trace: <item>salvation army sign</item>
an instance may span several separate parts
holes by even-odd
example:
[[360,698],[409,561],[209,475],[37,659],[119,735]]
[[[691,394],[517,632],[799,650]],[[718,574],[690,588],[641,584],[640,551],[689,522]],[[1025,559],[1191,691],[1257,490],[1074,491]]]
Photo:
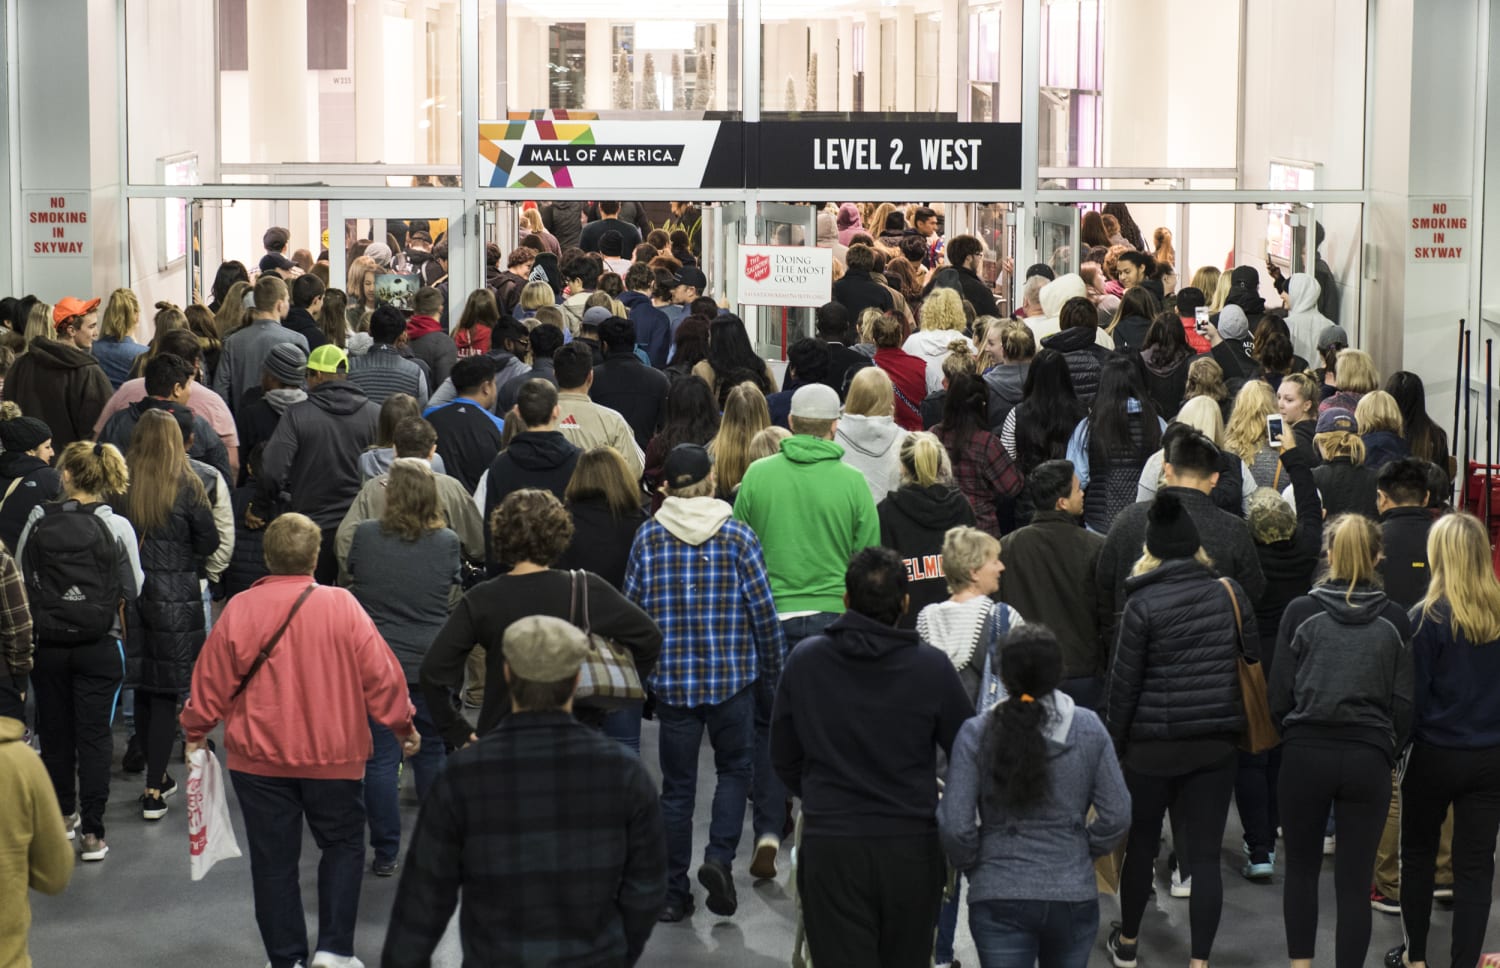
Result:
[[748,305],[763,306],[818,307],[830,301],[832,278],[832,249],[800,246],[777,246],[743,245],[738,248],[740,276],[737,295],[738,301]]

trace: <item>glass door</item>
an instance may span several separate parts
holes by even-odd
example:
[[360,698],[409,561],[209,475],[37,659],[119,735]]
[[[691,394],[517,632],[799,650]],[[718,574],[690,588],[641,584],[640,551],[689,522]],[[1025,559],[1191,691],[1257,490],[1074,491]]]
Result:
[[1038,260],[1047,264],[1059,275],[1076,271],[1080,216],[1077,206],[1047,203],[1039,203],[1036,208],[1036,216],[1033,230]]
[[[462,203],[455,200],[412,200],[328,201],[330,282],[337,289],[348,279],[349,253],[381,245],[390,251],[390,260],[375,276],[375,298],[410,312],[413,293],[424,285],[448,286],[448,325],[451,330],[468,294],[484,277],[484,248],[470,226]],[[421,253],[423,222],[429,242],[427,253]],[[446,265],[440,256],[445,245],[447,250]],[[359,295],[348,293],[352,306]]]
[[[756,306],[753,334],[759,353],[771,360],[784,361],[787,347],[802,338],[815,333],[815,310],[809,307]],[[757,241],[761,244],[791,246],[813,246],[816,241],[816,211],[813,205],[760,202],[757,206]]]

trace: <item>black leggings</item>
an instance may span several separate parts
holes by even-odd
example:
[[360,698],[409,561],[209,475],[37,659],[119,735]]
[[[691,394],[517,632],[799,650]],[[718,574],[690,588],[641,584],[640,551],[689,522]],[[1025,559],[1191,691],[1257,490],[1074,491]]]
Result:
[[1174,824],[1181,832],[1182,841],[1174,845],[1182,875],[1193,879],[1190,903],[1191,958],[1209,960],[1221,913],[1223,897],[1219,855],[1236,774],[1237,756],[1232,755],[1191,773],[1175,776],[1146,775],[1125,767],[1124,775],[1132,800],[1132,818],[1121,879],[1122,936],[1137,938],[1149,895],[1164,817],[1170,804],[1174,813]]
[[1292,741],[1283,746],[1279,795],[1285,850],[1284,917],[1289,959],[1313,959],[1318,918],[1318,882],[1323,862],[1323,839],[1331,808],[1339,841],[1334,860],[1334,884],[1337,916],[1335,951],[1336,968],[1360,968],[1364,963],[1371,935],[1371,909],[1368,896],[1377,848],[1384,828],[1391,792],[1390,763],[1382,751],[1365,743],[1326,741],[1315,743]]
[[1451,951],[1452,966],[1477,965],[1483,949],[1485,931],[1490,913],[1496,839],[1500,826],[1500,748],[1465,750],[1437,748],[1418,742],[1411,748],[1401,784],[1401,840],[1402,916],[1410,961],[1428,961],[1427,943],[1436,858],[1441,830],[1448,807],[1452,804],[1454,820],[1452,848],[1454,887]]
[[176,734],[177,718],[177,703],[175,694],[152,692],[137,687],[135,691],[135,719],[138,741],[146,757],[145,785],[147,789],[159,789],[165,776]]

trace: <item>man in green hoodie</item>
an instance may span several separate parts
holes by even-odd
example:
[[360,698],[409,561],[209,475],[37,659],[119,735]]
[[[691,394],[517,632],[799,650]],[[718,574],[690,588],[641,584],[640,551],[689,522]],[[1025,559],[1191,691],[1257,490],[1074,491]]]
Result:
[[[832,441],[842,409],[836,392],[824,384],[802,386],[792,396],[789,423],[793,436],[783,441],[780,454],[754,462],[746,471],[735,501],[734,517],[752,527],[761,543],[778,616],[788,647],[821,632],[844,611],[844,572],[856,551],[880,544],[879,521],[868,484],[860,472],[842,462],[843,448]],[[756,682],[756,746],[752,796],[756,842],[750,873],[757,878],[775,877],[775,860],[786,819],[786,792],[770,764],[769,725],[777,682],[763,677]]]

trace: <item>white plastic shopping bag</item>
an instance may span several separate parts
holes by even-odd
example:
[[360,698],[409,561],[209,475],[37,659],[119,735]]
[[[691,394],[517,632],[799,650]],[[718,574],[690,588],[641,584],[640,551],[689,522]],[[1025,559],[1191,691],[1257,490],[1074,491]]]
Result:
[[205,749],[193,752],[189,758],[190,771],[187,783],[187,797],[191,869],[191,880],[198,881],[220,860],[242,856],[232,827],[222,769],[214,754]]

